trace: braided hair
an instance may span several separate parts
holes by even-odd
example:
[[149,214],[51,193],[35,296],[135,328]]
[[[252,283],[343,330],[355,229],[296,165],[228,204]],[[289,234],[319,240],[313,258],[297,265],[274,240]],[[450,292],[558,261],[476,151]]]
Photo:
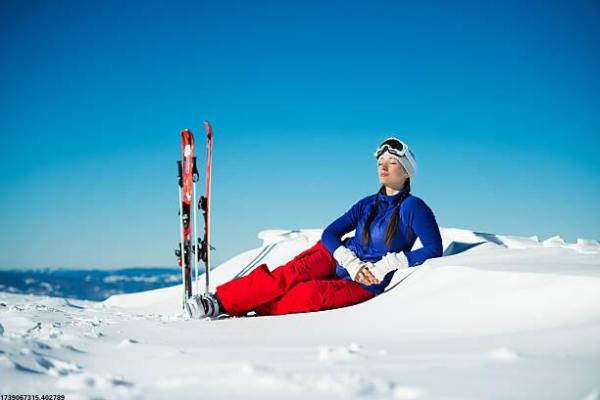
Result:
[[[387,227],[385,237],[385,245],[389,247],[397,227],[399,215],[399,210],[402,203],[410,193],[410,178],[406,178],[403,188],[405,190],[400,196],[395,206],[390,220]],[[362,243],[366,245],[370,240],[370,226],[376,215],[378,208],[378,203],[379,196],[376,194],[374,204],[367,218],[361,235]],[[386,187],[382,185],[378,193],[382,192]]]

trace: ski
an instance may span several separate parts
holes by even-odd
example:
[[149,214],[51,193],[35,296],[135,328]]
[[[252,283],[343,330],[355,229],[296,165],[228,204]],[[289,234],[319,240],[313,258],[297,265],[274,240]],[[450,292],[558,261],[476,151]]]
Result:
[[204,220],[204,235],[203,239],[198,239],[199,257],[204,263],[205,269],[205,290],[207,294],[209,290],[210,258],[210,250],[214,249],[210,244],[210,208],[211,178],[212,156],[212,142],[213,136],[212,127],[209,121],[204,121],[204,125],[207,137],[206,147],[207,151],[206,168],[206,184],[205,195],[200,197],[198,208],[202,211]]
[[192,296],[191,269],[192,253],[195,253],[192,247],[191,227],[192,223],[192,199],[194,183],[198,178],[198,173],[195,165],[194,148],[194,138],[192,132],[185,128],[181,133],[182,141],[182,159],[177,162],[178,167],[180,232],[180,245],[176,253],[178,259],[178,263],[182,270],[183,296],[183,306],[185,310],[186,300]]

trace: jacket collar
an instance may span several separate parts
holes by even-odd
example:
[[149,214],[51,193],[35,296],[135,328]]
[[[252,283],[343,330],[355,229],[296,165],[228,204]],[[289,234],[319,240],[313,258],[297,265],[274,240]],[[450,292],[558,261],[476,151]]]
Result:
[[393,195],[387,195],[385,191],[385,187],[382,187],[379,191],[377,195],[378,196],[378,200],[380,203],[393,204],[395,205],[399,199],[401,195],[405,192],[405,188],[402,188],[397,194]]

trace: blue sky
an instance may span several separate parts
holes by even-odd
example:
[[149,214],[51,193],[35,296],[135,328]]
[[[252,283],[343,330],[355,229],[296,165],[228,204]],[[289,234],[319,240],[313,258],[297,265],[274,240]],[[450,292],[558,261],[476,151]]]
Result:
[[173,249],[178,243],[176,164],[180,151],[180,130],[187,127],[196,133],[203,161],[202,119],[211,119],[215,130],[213,157],[213,262],[219,263],[240,252],[260,245],[256,235],[262,229],[323,228],[361,198],[379,189],[373,149],[390,134],[402,138],[415,150],[419,169],[411,190],[431,206],[440,225],[501,234],[548,237],[559,234],[572,243],[578,237],[600,239],[599,201],[600,65],[600,5],[594,1],[403,2],[399,1],[232,1],[226,2],[14,1],[0,4],[0,32],[3,37],[0,68],[0,152],[0,268],[161,266],[174,265]]

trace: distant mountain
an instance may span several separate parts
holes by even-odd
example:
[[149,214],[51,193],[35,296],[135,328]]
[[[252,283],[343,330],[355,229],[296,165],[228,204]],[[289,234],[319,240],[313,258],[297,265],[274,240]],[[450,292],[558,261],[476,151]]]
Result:
[[130,268],[114,270],[88,270],[52,268],[45,269],[13,270],[0,270],[0,291],[22,294],[30,294],[98,301],[102,301],[115,294],[138,292],[181,284],[181,273],[179,268]]

